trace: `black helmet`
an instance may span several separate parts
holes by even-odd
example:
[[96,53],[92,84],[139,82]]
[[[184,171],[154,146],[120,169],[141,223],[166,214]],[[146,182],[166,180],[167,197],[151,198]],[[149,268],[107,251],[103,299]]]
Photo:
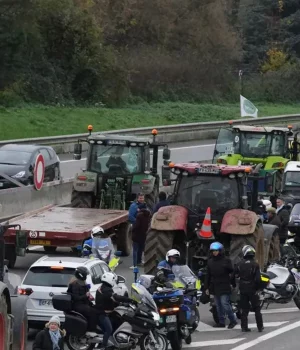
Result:
[[85,281],[87,277],[88,274],[89,276],[89,272],[87,268],[83,266],[79,266],[81,267],[76,268],[75,273],[75,277],[80,280]]

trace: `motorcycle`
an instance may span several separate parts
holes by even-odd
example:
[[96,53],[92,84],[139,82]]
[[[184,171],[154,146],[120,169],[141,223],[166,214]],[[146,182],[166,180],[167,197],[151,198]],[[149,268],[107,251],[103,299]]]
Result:
[[[159,309],[160,317],[160,325],[167,335],[173,350],[180,350],[182,347],[182,340],[184,339],[187,344],[191,344],[192,340],[191,334],[195,331],[198,326],[200,319],[199,309],[198,311],[201,283],[188,267],[186,264],[182,266],[177,266],[172,269],[173,274],[169,274],[168,278],[168,282],[164,283],[164,287],[154,286],[154,275],[141,275],[137,281],[147,289],[152,291],[154,300]],[[137,280],[138,269],[134,269],[135,280]]]
[[277,263],[271,264],[264,275],[268,281],[267,285],[263,291],[263,303],[268,305],[272,303],[283,304],[289,303],[292,299],[300,310],[300,274],[298,270],[300,267],[300,260],[294,257],[286,259],[286,264],[283,266]]
[[[140,302],[137,306],[133,304],[121,304],[115,308],[110,317],[114,326],[113,333],[109,340],[108,347],[112,347],[118,349],[130,350],[140,346],[141,350],[167,350],[168,344],[166,336],[158,329],[160,316],[159,318],[158,310],[149,292],[142,286],[136,286],[136,293]],[[70,295],[65,293],[60,295],[54,295],[52,299],[53,306],[56,310],[63,311],[65,315],[64,329],[66,330],[66,335],[65,339],[67,345],[70,350],[92,350],[97,345],[102,343],[103,338],[101,328],[97,327],[97,337],[89,337],[86,335],[87,329],[87,321],[83,315],[72,310],[72,303]]]
[[110,237],[99,237],[92,239],[90,239],[84,242],[82,249],[82,257],[88,257],[92,259],[98,258],[99,259],[106,262],[112,271],[116,269],[121,262],[120,261],[121,252],[115,250],[112,241]]

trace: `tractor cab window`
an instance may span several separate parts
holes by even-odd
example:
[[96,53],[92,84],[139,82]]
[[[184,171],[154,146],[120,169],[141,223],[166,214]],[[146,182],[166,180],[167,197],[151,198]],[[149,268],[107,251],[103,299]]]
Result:
[[89,170],[105,174],[120,175],[128,174],[139,173],[143,171],[142,167],[143,149],[142,147],[134,147],[119,145],[111,145],[107,146],[96,144],[92,146],[90,164]]
[[226,177],[209,175],[200,175],[202,176],[182,177],[178,190],[177,201],[178,205],[182,205],[200,214],[204,214],[209,206],[213,214],[221,214],[230,209],[236,208],[240,205],[238,185],[237,180]]
[[234,137],[233,132],[231,128],[221,128],[217,139],[213,157],[213,163],[216,163],[218,158],[225,155],[234,153],[233,147],[233,143]]
[[252,158],[264,158],[269,156],[270,154],[279,156],[284,154],[284,134],[280,135],[268,133],[262,133],[244,132],[240,134],[238,141],[239,142],[235,142],[235,148],[239,148],[239,152],[243,157]]
[[300,186],[300,172],[296,171],[287,171],[285,174],[285,186]]

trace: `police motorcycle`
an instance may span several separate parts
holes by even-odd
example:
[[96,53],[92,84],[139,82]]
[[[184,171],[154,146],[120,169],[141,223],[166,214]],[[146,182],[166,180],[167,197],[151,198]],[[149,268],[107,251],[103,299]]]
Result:
[[[157,307],[150,293],[141,285],[134,286],[135,296],[135,300],[140,302],[136,305],[132,303],[120,303],[110,315],[114,326],[113,333],[108,342],[108,347],[116,349],[130,350],[140,346],[141,350],[167,350],[168,344],[167,338],[159,329],[159,316]],[[97,327],[97,337],[87,337],[86,333],[88,324],[86,318],[82,315],[72,310],[72,305],[71,296],[66,293],[59,295],[54,295],[52,299],[54,309],[64,312],[65,317],[64,328],[66,331],[66,344],[70,350],[91,350],[102,343],[103,335],[101,328]]]
[[82,257],[88,257],[91,259],[97,258],[101,260],[106,262],[112,271],[116,269],[121,262],[119,257],[123,254],[118,251],[116,252],[113,244],[111,239],[104,231],[100,226],[97,226],[92,229],[91,238],[84,242],[82,247],[80,247],[82,250]]
[[265,279],[265,285],[262,293],[263,297],[263,304],[267,304],[267,309],[270,304],[274,303],[281,304],[285,304],[294,301],[297,307],[300,309],[300,272],[299,274],[300,266],[300,259],[297,255],[295,256],[286,256],[284,265],[277,263],[273,263],[267,268],[266,273],[262,273]]
[[288,238],[285,243],[286,243],[284,249],[284,254],[288,254],[290,249],[291,250],[299,256],[300,256],[300,203],[298,203],[294,205],[292,210],[290,214],[290,217],[288,225]]
[[163,285],[156,283],[154,275],[141,275],[137,280],[138,268],[134,268],[135,280],[152,293],[154,301],[158,307],[160,316],[160,326],[166,333],[173,350],[181,350],[183,338],[188,345],[192,342],[191,334],[195,331],[198,326],[200,319],[200,315],[198,310],[201,285],[200,281],[196,277],[186,264],[182,266],[174,266],[172,269],[173,274],[169,274],[167,281]]

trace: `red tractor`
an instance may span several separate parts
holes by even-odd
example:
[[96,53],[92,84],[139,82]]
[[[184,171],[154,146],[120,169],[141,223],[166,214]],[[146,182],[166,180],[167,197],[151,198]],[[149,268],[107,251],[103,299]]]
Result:
[[[258,261],[262,269],[269,262],[279,258],[279,239],[277,226],[263,224],[260,217],[257,213],[258,192],[259,172],[261,165],[253,166],[235,166],[193,163],[170,163],[169,168],[176,177],[173,192],[170,198],[170,206],[161,207],[153,216],[150,229],[147,236],[145,251],[145,261],[144,270],[146,274],[154,274],[158,261],[164,260],[167,250],[174,248],[180,251],[182,257],[194,272],[206,266],[206,262],[209,255],[209,247],[212,242],[217,240],[223,243],[226,252],[235,264],[241,257],[241,250],[244,245],[249,244],[256,248]],[[212,234],[203,236],[200,231],[208,208],[211,212],[211,220]]]

